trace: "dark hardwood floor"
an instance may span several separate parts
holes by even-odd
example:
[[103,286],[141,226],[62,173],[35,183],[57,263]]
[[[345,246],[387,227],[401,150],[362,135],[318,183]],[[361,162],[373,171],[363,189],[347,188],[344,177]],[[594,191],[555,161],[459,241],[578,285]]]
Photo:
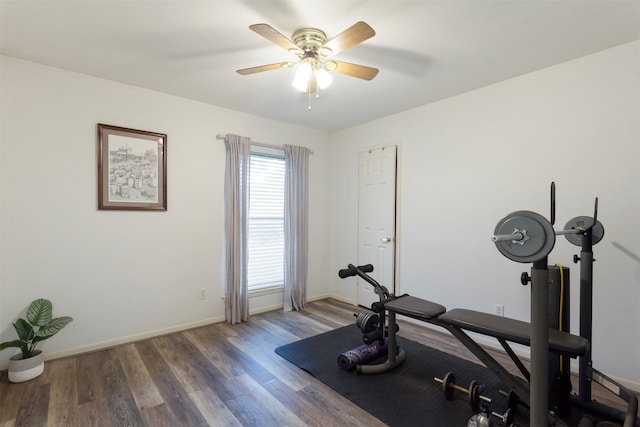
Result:
[[[275,354],[274,349],[281,345],[354,323],[353,313],[362,309],[333,300],[311,302],[303,311],[286,313],[276,311],[252,316],[249,322],[234,326],[220,323],[78,356],[46,362],[43,376],[25,383],[9,384],[6,372],[0,373],[0,427],[19,426],[308,426],[385,426],[381,422],[306,373]],[[473,361],[478,361],[449,334],[400,320],[401,334],[408,338]],[[605,403],[619,404],[607,399],[607,394],[594,385],[593,397]],[[501,363],[510,364],[509,359],[501,352],[491,352]]]

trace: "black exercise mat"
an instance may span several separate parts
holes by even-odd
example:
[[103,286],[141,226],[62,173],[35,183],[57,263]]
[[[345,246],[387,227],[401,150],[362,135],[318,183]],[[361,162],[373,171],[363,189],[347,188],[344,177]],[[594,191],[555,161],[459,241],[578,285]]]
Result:
[[[449,371],[454,371],[458,385],[467,387],[473,379],[486,388],[481,394],[494,399],[489,408],[497,412],[504,412],[507,407],[506,398],[499,394],[501,386],[496,376],[485,367],[425,346],[400,336],[397,343],[405,349],[407,356],[405,362],[388,373],[377,375],[360,375],[354,371],[345,371],[338,366],[337,357],[343,352],[354,348],[362,344],[362,333],[354,324],[276,348],[276,353],[292,363],[308,372],[319,380],[390,426],[404,427],[419,426],[466,426],[469,419],[474,413],[464,393],[455,392],[453,400],[445,400],[440,384],[434,381],[434,377],[442,378]],[[520,426],[527,426],[529,414],[525,408],[518,408],[514,421]]]

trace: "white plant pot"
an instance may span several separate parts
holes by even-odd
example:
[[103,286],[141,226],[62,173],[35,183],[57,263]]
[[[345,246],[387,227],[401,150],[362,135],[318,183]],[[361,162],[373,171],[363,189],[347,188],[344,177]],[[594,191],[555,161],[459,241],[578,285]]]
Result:
[[27,359],[22,359],[22,353],[10,357],[8,369],[8,378],[11,383],[18,383],[27,381],[37,377],[44,372],[44,357],[41,350],[35,350],[33,356]]

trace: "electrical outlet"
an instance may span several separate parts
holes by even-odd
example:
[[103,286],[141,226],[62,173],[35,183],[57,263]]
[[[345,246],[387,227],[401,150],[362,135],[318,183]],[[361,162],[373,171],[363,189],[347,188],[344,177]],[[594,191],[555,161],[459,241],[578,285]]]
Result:
[[504,316],[504,305],[502,304],[495,304],[495,314],[499,316]]
[[206,288],[201,288],[200,290],[200,294],[199,298],[202,300],[206,299]]

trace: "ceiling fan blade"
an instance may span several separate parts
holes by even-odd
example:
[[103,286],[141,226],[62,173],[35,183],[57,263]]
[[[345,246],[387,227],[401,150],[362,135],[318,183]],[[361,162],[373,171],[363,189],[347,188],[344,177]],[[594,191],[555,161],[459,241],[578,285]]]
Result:
[[242,75],[247,75],[265,71],[273,70],[283,68],[287,68],[296,64],[294,62],[286,61],[288,62],[283,62],[265,65],[253,67],[237,70],[237,74],[238,73]]
[[332,52],[331,55],[334,55],[366,40],[374,36],[375,32],[367,23],[360,21],[353,25],[324,44],[320,50],[323,48],[328,48]]
[[[335,61],[331,60],[325,64],[325,68],[330,71],[336,72],[341,74],[366,80],[372,80],[378,74],[379,70],[376,68],[340,61]],[[335,67],[332,65],[335,64]]]
[[301,54],[304,52],[294,43],[289,39],[269,25],[264,23],[250,25],[249,28],[258,34],[262,36],[268,40],[276,44],[282,48],[290,52],[297,54]]

